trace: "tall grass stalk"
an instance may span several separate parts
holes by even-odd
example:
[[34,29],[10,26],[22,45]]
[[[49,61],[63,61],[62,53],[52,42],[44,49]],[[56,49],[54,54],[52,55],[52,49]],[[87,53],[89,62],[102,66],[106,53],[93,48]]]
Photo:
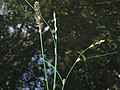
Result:
[[43,23],[41,21],[41,16],[40,5],[38,1],[36,1],[34,5],[35,15],[36,23],[39,28],[40,42],[41,50],[42,54],[42,58],[44,66],[45,79],[46,85],[47,90],[49,90],[48,81],[48,79],[46,67],[46,63],[44,61],[44,50],[43,45],[42,32],[41,28],[44,27],[42,25]]
[[[55,32],[54,30],[55,36],[54,35],[51,28],[50,27],[46,21],[41,15],[40,19],[41,19],[44,21],[47,26],[49,26],[49,29],[51,33],[54,45],[55,49],[54,47],[55,59],[55,66],[51,65],[54,70],[54,77],[53,90],[55,90],[56,82],[56,71],[62,82],[62,78],[60,74],[57,70],[57,29],[56,20],[56,16],[54,12],[53,16],[54,20],[54,24]],[[44,53],[42,41],[42,34],[40,28],[41,30],[41,26],[39,25],[40,26],[39,29],[40,33],[39,31],[40,35],[40,38],[41,48],[43,61],[47,63],[48,62],[44,60]],[[46,80],[47,87],[46,85],[47,89],[48,90],[48,83],[46,71],[46,66],[44,62],[44,68]],[[34,7],[26,0],[25,0],[28,5],[30,5],[31,8],[35,11],[36,11]],[[40,21],[42,20],[38,20]]]
[[54,35],[55,41],[54,51],[55,55],[55,63],[54,76],[53,89],[54,90],[55,90],[56,84],[56,77],[57,65],[57,30],[56,19],[56,15],[54,11],[53,15],[54,21],[54,25],[55,31],[54,29],[55,37]]
[[42,33],[40,31],[40,40],[41,46],[42,56],[44,67],[45,78],[46,86],[47,90],[49,90],[48,82],[48,78],[46,69],[46,65],[44,59],[45,61],[44,56],[44,51],[43,44]]

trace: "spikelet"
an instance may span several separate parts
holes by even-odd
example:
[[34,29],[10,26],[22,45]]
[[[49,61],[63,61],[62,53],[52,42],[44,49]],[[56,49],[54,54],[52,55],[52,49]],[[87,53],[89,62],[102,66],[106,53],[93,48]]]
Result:
[[41,28],[43,27],[43,23],[41,21],[41,16],[40,5],[38,1],[35,1],[34,5],[35,15],[36,23],[39,28],[40,31],[38,32],[41,32]]

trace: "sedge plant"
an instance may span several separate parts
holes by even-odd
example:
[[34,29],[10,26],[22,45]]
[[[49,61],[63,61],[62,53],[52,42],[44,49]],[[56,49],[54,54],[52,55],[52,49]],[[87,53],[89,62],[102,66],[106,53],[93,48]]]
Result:
[[[79,54],[77,58],[71,67],[67,74],[65,78],[63,78],[57,69],[57,62],[58,64],[57,59],[57,50],[58,52],[57,45],[57,26],[56,19],[56,15],[55,11],[53,14],[54,26],[54,33],[52,30],[49,25],[46,21],[42,16],[41,14],[39,2],[37,1],[35,2],[34,7],[26,0],[25,0],[27,4],[29,4],[32,9],[34,9],[35,13],[35,15],[36,23],[39,28],[39,30],[40,44],[41,48],[40,46],[42,54],[42,58],[44,66],[45,79],[46,85],[46,90],[49,90],[48,79],[46,68],[46,64],[50,64],[52,68],[53,68],[54,72],[53,88],[53,90],[56,90],[56,86],[57,82],[56,84],[57,74],[58,76],[59,77],[62,84],[62,90],[64,90],[65,86],[66,83],[70,75],[70,74],[77,63],[78,63],[82,60],[85,61],[89,59],[95,58],[102,57],[109,55],[115,54],[118,53],[117,51],[115,52],[105,54],[99,55],[88,57],[86,58],[84,55],[85,52],[90,49],[96,46],[96,45],[100,45],[102,43],[106,41],[104,40],[100,40],[96,42],[95,42],[89,46],[81,52]],[[54,61],[55,64],[53,65],[51,64],[46,60],[45,61],[44,54],[44,49],[42,34],[43,34],[41,30],[41,29],[43,26],[42,20],[47,26],[48,26],[51,33],[52,39],[53,39],[54,47],[54,59],[55,63]],[[83,58],[80,58],[81,57]]]

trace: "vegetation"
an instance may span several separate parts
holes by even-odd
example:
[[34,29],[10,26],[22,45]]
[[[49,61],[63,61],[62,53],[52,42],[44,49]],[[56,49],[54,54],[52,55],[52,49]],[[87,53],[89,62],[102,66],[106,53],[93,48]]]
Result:
[[[36,26],[35,13],[34,9],[30,7],[34,5],[34,0],[30,0],[28,4],[26,1],[28,0],[6,0],[4,5],[6,5],[4,10],[1,7],[2,4],[0,4],[0,10],[2,10],[5,12],[0,12],[0,29],[1,47],[0,53],[1,57],[0,62],[0,89],[10,90],[26,88],[34,89],[36,88],[48,90],[63,90],[108,90],[106,89],[115,90],[120,90],[120,52],[120,21],[119,0],[114,1],[107,1],[97,0],[95,1],[91,0],[87,1],[83,0],[51,0],[49,1],[45,0],[41,0],[40,3],[41,8],[42,20],[40,20],[43,24],[43,28],[38,27]],[[42,33],[39,33],[40,28],[42,31]],[[57,32],[52,29],[56,28]],[[45,79],[48,78],[48,81]],[[47,81],[47,83],[44,82]]]

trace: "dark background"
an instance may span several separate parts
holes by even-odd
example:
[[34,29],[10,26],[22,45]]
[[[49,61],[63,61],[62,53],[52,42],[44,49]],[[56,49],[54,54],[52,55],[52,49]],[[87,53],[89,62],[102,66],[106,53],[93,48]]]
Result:
[[[105,42],[91,49],[84,53],[86,58],[91,56],[104,54],[114,52],[118,52],[115,54],[106,56],[87,60],[86,62],[82,61],[77,64],[70,75],[65,87],[65,90],[120,90],[120,48],[120,0],[41,0],[40,3],[42,15],[51,27],[54,30],[52,18],[53,20],[53,12],[56,12],[57,17],[58,37],[58,70],[64,78],[66,76],[68,71],[71,67],[71,66],[75,61],[77,59],[78,53],[86,48],[94,42],[100,40],[105,39]],[[44,90],[45,85],[44,84],[43,64],[38,64],[39,59],[40,61],[41,53],[40,46],[38,29],[35,24],[34,14],[34,10],[23,0],[6,0],[5,2],[6,8],[4,13],[0,14],[0,90],[19,90],[22,88],[30,88],[30,90],[34,90],[35,88],[39,88],[40,90]],[[53,59],[54,57],[54,48],[50,32],[48,31],[43,34],[43,38],[46,58],[49,62],[54,63]],[[47,69],[50,70],[49,77],[49,84],[52,88],[53,77],[53,71],[51,67],[47,65]],[[57,90],[61,90],[61,83],[58,77],[57,80]],[[33,6],[34,4],[34,0],[28,0]],[[44,27],[48,26],[44,22]]]

